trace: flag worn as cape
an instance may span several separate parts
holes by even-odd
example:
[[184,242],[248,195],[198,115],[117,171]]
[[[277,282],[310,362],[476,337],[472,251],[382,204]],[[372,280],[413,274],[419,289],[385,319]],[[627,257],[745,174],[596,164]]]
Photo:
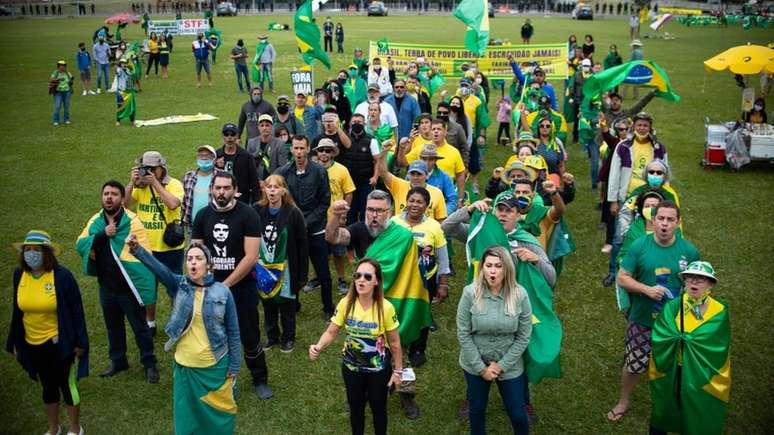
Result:
[[222,32],[215,28],[211,28],[205,31],[205,36],[213,46],[213,50],[216,51],[223,44],[222,37]]
[[[139,244],[150,253],[151,250],[143,224],[137,216],[129,210],[124,209],[120,221],[116,224],[116,234],[108,239],[113,257],[116,261],[125,279],[138,303],[142,306],[156,302],[156,279],[150,270],[130,253],[125,241],[130,234],[134,234]],[[94,237],[105,230],[106,224],[103,209],[90,218],[76,242],[76,249],[82,261],[83,273],[92,276],[97,276],[96,262],[92,248]]]
[[613,68],[594,74],[587,78],[583,86],[583,93],[585,97],[590,98],[601,94],[617,86],[622,83],[633,84],[642,86],[653,87],[657,89],[656,96],[660,97],[672,102],[679,102],[681,97],[672,90],[670,79],[664,70],[654,62],[645,60],[637,60],[628,62]]
[[420,336],[420,331],[431,324],[430,304],[429,295],[423,284],[418,264],[418,249],[410,230],[390,221],[387,227],[376,239],[366,252],[366,256],[376,259],[382,268],[384,295],[394,306],[399,320],[399,332],[402,347],[407,347]]
[[264,51],[268,45],[268,40],[263,40],[265,41],[257,43],[255,55],[252,64],[252,70],[251,77],[254,83],[260,83],[262,80],[262,74],[260,62],[260,59]]
[[479,57],[483,56],[489,41],[489,28],[488,5],[488,0],[462,0],[453,13],[454,16],[468,26],[465,34],[464,45],[467,50]]
[[686,295],[667,302],[655,322],[652,332],[652,352],[648,371],[652,405],[650,423],[655,427],[664,431],[681,433],[685,435],[722,434],[730,394],[731,376],[729,346],[731,338],[730,323],[727,306],[711,297],[707,299],[707,308],[703,321],[698,321],[689,310],[680,310]]
[[[532,306],[533,322],[532,334],[525,355],[525,367],[529,382],[536,384],[546,377],[559,378],[561,374],[559,357],[561,348],[562,330],[561,324],[553,308],[553,291],[543,276],[532,263],[518,261],[514,256],[517,269],[517,282],[525,288]],[[468,261],[468,283],[478,270],[478,264],[484,251],[491,246],[502,246],[509,250],[521,243],[529,243],[538,244],[537,240],[527,232],[519,228],[506,235],[500,223],[492,214],[475,211],[471,217],[466,249]]]
[[259,260],[256,264],[255,269],[258,293],[263,299],[271,299],[278,295],[282,289],[283,281],[282,277],[286,267],[288,230],[285,226],[278,234],[272,250],[268,248],[262,237],[260,243],[259,256]]
[[136,115],[136,105],[135,92],[133,88],[123,91],[116,90],[117,102],[117,120],[130,120]]
[[320,46],[320,31],[316,24],[312,21],[313,16],[311,0],[306,0],[298,9],[294,17],[294,25],[297,45],[305,63],[311,65],[315,58],[325,65],[327,69],[331,68],[330,59]]
[[431,99],[435,92],[445,85],[445,80],[443,76],[440,72],[434,72],[428,65],[424,65],[418,69],[418,77],[422,86],[427,90]]

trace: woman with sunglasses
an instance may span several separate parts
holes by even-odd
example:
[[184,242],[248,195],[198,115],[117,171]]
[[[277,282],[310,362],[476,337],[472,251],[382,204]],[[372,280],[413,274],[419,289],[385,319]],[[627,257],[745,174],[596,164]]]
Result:
[[565,163],[567,156],[565,149],[560,139],[556,137],[556,133],[552,118],[547,116],[538,120],[538,137],[539,143],[536,150],[536,154],[543,157],[548,167],[548,173],[561,175],[565,172]]
[[532,331],[532,310],[526,291],[516,280],[516,273],[511,254],[504,247],[495,246],[487,249],[483,254],[473,283],[464,288],[457,310],[457,333],[460,344],[459,362],[466,380],[469,405],[470,434],[477,435],[486,433],[485,421],[489,392],[492,383],[496,382],[513,429],[513,434],[529,434],[528,418],[525,409],[526,376],[524,370],[524,356]]
[[[262,198],[253,206],[260,217],[259,224],[261,237],[259,256],[259,264],[255,266],[258,282],[258,292],[262,299],[265,314],[264,321],[268,340],[262,348],[268,350],[278,344],[282,353],[293,352],[296,329],[296,299],[299,291],[305,283],[308,272],[308,252],[307,233],[302,213],[296,206],[283,176],[274,174],[269,176],[262,185]],[[282,325],[282,330],[280,335],[280,321]]]
[[352,435],[360,435],[364,433],[365,421],[365,404],[369,404],[372,411],[374,431],[376,435],[386,435],[388,419],[387,412],[387,397],[389,389],[400,384],[402,369],[402,358],[396,311],[392,304],[384,298],[381,266],[373,259],[367,257],[362,259],[356,264],[351,285],[347,294],[339,303],[328,327],[316,344],[311,345],[309,349],[310,360],[316,360],[324,349],[334,341],[342,327],[346,333],[343,355],[342,374],[344,380],[350,412],[350,420]]
[[[601,135],[603,141],[600,147],[600,157],[602,162],[599,169],[597,180],[599,184],[601,211],[601,221],[605,226],[606,230],[605,237],[605,242],[601,250],[602,254],[610,254],[615,233],[615,222],[616,216],[611,213],[610,208],[610,202],[607,201],[607,189],[610,173],[610,167],[614,151],[618,143],[627,138],[631,124],[628,118],[622,118],[618,119],[613,122],[613,130],[612,132],[605,116],[600,116],[598,125]],[[608,275],[603,279],[603,283],[607,288],[611,285],[615,278],[613,273],[612,277]],[[611,268],[614,263],[610,261]]]
[[[50,236],[45,231],[33,230],[28,233],[23,242],[13,245],[19,250],[19,266],[13,273],[13,299],[11,323],[6,348],[8,352],[13,354],[31,378],[42,383],[43,401],[48,422],[47,435],[62,435],[62,429],[59,423],[60,397],[64,399],[69,420],[68,435],[83,434],[83,429],[80,424],[80,398],[76,383],[77,379],[88,376],[88,353],[89,345],[80,289],[71,272],[58,264],[57,257],[60,248],[51,241]],[[75,367],[75,358],[79,360]]]

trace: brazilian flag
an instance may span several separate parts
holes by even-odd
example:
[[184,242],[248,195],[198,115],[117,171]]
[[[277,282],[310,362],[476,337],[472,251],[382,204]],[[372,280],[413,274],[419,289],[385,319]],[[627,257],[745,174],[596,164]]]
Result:
[[313,21],[312,0],[306,0],[299,8],[294,18],[294,22],[296,41],[304,62],[311,65],[315,58],[323,63],[328,70],[332,67],[328,56],[320,46],[320,30]]
[[664,70],[654,62],[645,60],[640,60],[636,61],[631,61],[590,76],[585,82],[583,86],[583,93],[585,97],[590,98],[601,94],[623,83],[656,88],[657,91],[656,96],[660,97],[672,102],[679,102],[681,97],[672,90],[670,79]]
[[[526,289],[532,308],[532,320],[533,326],[531,338],[525,354],[526,371],[529,382],[537,384],[544,378],[559,378],[561,374],[559,361],[562,335],[562,327],[553,307],[554,294],[544,277],[532,263],[518,261],[516,257],[517,282]],[[468,264],[468,282],[471,282],[477,272],[481,256],[488,247],[499,245],[509,250],[521,243],[539,244],[534,236],[519,228],[506,235],[501,224],[492,214],[475,211],[471,217],[466,249]]]
[[685,435],[700,435],[721,434],[726,417],[731,385],[731,376],[729,346],[731,338],[730,323],[727,306],[711,297],[707,298],[707,308],[702,320],[696,319],[689,309],[681,309],[687,297],[684,293],[682,297],[667,302],[655,322],[652,332],[652,351],[648,373],[652,407],[650,423],[656,428],[670,432],[678,432]]

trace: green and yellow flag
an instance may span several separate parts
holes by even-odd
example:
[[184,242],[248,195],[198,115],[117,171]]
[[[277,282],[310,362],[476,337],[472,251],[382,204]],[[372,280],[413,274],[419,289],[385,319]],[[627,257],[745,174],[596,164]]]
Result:
[[468,26],[465,35],[464,45],[467,50],[479,57],[483,56],[489,41],[489,29],[488,0],[462,0],[453,13],[454,16]]
[[724,304],[710,297],[707,301],[707,308],[702,320],[697,320],[689,310],[680,310],[686,295],[667,302],[656,320],[652,332],[652,352],[648,371],[651,396],[651,424],[658,429],[669,432],[676,432],[686,435],[722,434],[730,394],[731,378],[729,347],[731,336],[728,310]]
[[586,98],[597,96],[623,83],[656,88],[656,96],[660,97],[672,102],[679,102],[681,97],[672,90],[670,79],[664,70],[654,62],[643,60],[629,62],[592,75],[586,80],[583,86],[583,93]]
[[[536,384],[546,377],[559,378],[561,374],[559,359],[562,335],[562,327],[553,307],[553,291],[537,268],[529,262],[520,262],[515,256],[518,283],[525,288],[532,306],[533,324],[532,334],[525,354],[526,370],[529,382]],[[475,211],[471,218],[466,248],[468,263],[468,282],[470,282],[477,272],[480,259],[486,249],[492,246],[502,246],[510,251],[521,243],[539,244],[535,237],[519,228],[506,235],[500,223],[492,214]]]
[[320,30],[313,21],[312,0],[306,0],[298,9],[294,19],[294,23],[296,39],[299,50],[305,63],[311,65],[315,58],[325,65],[327,69],[331,68],[330,58],[320,46]]
[[[137,238],[139,244],[147,251],[152,252],[150,247],[143,224],[133,212],[124,209],[117,226],[115,235],[109,238],[109,243],[112,254],[138,303],[142,306],[155,303],[157,295],[156,288],[156,279],[150,270],[130,253],[125,241],[130,234],[134,234]],[[84,275],[97,276],[96,264],[92,246],[95,236],[105,231],[106,224],[104,211],[100,211],[90,218],[76,242],[76,249],[82,261]]]
[[365,256],[376,259],[381,266],[383,275],[383,284],[385,297],[394,305],[399,321],[399,332],[402,347],[406,347],[419,338],[421,330],[431,324],[430,304],[429,295],[423,284],[418,264],[418,247],[415,242],[411,231],[393,222],[389,222],[388,226],[376,239],[366,252]]

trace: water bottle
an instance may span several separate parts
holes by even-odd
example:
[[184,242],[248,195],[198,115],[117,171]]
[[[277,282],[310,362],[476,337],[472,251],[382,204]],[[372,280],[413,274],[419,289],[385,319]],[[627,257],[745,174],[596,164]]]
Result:
[[666,291],[663,295],[661,299],[655,303],[653,307],[652,314],[654,320],[662,309],[664,304],[675,297],[676,293],[669,289],[668,284],[669,273],[663,273],[656,276],[656,284],[666,289]]

